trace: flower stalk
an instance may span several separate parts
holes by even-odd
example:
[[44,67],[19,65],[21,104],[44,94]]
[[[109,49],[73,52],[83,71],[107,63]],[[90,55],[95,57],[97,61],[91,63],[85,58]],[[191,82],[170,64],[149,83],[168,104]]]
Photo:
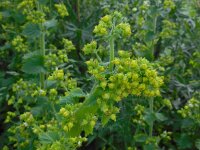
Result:
[[[45,31],[43,31],[43,25],[42,24],[40,25],[42,32],[39,40],[40,44],[40,54],[44,59],[45,55]],[[45,87],[45,76],[44,72],[41,72],[40,75],[40,85],[43,90]]]
[[[154,100],[152,97],[149,101],[149,105],[150,113],[153,114],[154,112],[153,108]],[[150,123],[149,128],[149,137],[152,137],[153,135],[153,127],[154,123],[153,119]]]
[[113,62],[115,53],[114,52],[114,37],[111,36],[110,41],[109,45],[110,43],[110,58],[109,62],[110,60],[109,68],[112,73],[113,69],[113,65],[114,66]]

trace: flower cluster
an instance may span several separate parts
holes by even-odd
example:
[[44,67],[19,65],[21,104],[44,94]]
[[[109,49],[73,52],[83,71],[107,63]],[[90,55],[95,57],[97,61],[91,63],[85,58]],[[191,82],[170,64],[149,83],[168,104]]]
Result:
[[46,21],[45,18],[46,15],[45,15],[44,11],[48,11],[47,12],[50,10],[46,7],[41,5],[40,7],[42,8],[38,8],[38,7],[35,0],[24,0],[20,3],[19,3],[17,8],[21,10],[22,10],[23,14],[27,15],[26,16],[26,19],[31,22],[35,24],[40,24],[45,22]]
[[7,123],[9,123],[10,122],[12,118],[16,117],[16,113],[14,112],[8,111],[7,114],[6,118],[4,122]]
[[25,81],[22,80],[24,79],[22,79],[18,80],[14,85],[13,83],[12,90],[14,94],[15,92],[15,95],[11,96],[8,100],[8,105],[11,105],[16,103],[18,105],[22,104],[25,100],[24,97],[30,95],[32,95],[33,94],[35,89],[36,89],[36,85],[34,82],[33,84]]
[[82,145],[82,143],[87,141],[87,138],[79,136],[75,137],[71,137],[66,139],[66,137],[64,136],[60,138],[59,141],[56,141],[51,144],[49,144],[39,145],[38,143],[37,150],[42,150],[46,149],[51,150],[61,150],[63,149],[72,150],[76,149]]
[[86,44],[83,48],[84,54],[86,55],[91,54],[96,52],[97,46],[97,42],[95,41],[90,42],[92,43]]
[[173,107],[171,101],[168,99],[163,99],[162,102],[163,105],[170,109],[174,108]]
[[163,4],[164,6],[163,5],[164,9],[174,9],[176,6],[173,0],[165,0]]
[[21,52],[24,53],[28,51],[28,46],[27,45],[24,41],[24,39],[20,36],[18,36],[14,38],[11,43],[14,48],[17,52]]
[[162,131],[164,132],[160,134],[160,137],[163,139],[161,140],[167,141],[171,140],[171,138],[172,132],[164,131]]
[[[63,69],[59,69],[61,70],[56,70],[49,76],[48,81],[57,81],[56,85],[56,88],[50,87],[45,89],[41,89],[38,85],[30,83],[26,81],[20,80],[14,84],[12,88],[13,94],[8,101],[9,105],[13,104],[13,105],[16,110],[15,112],[8,112],[6,118],[5,123],[9,123],[13,118],[17,118],[18,111],[22,109],[26,111],[19,116],[19,124],[14,125],[7,131],[10,133],[9,140],[14,146],[21,149],[27,147],[28,143],[29,143],[32,136],[40,137],[41,134],[46,134],[46,132],[51,131],[51,132],[60,131],[60,126],[64,127],[62,131],[68,132],[73,126],[73,122],[74,120],[72,116],[70,119],[66,119],[68,116],[73,115],[77,108],[79,108],[81,104],[70,105],[65,107],[61,107],[60,112],[56,112],[54,105],[58,106],[59,100],[58,94],[60,96],[65,94],[67,95],[70,90],[76,88],[77,84],[76,80],[72,79],[70,74],[65,74]],[[46,103],[52,105],[55,114],[47,119],[45,114],[40,120],[35,119],[35,113],[33,114],[30,106],[36,105],[38,98],[41,98],[47,100]],[[74,147],[81,146],[82,142],[86,142],[86,138],[73,136],[67,140],[67,145],[72,144],[70,148]],[[38,149],[44,146],[46,148],[55,148],[59,142],[61,147],[66,144],[66,140],[62,142],[62,138],[67,138],[61,134],[58,142],[51,143],[53,144],[43,145],[38,141],[33,144],[38,147]],[[23,138],[19,141],[17,138],[13,138],[20,132],[20,138]],[[55,116],[59,116],[64,119],[58,121]],[[41,113],[47,113],[46,111],[51,115],[51,111],[45,109],[45,111]],[[91,124],[93,128],[95,124],[92,122]],[[19,106],[22,102],[24,105]],[[90,128],[90,133],[92,131]],[[87,118],[90,119],[92,118]]]
[[166,48],[163,53],[160,54],[159,62],[158,62],[161,67],[162,65],[162,67],[171,65],[174,61],[175,58],[174,58],[172,54],[172,50],[167,48]]
[[[121,59],[117,58],[112,62],[116,67],[115,68],[114,74],[111,74],[109,78],[106,78],[105,74],[102,73],[105,71],[105,67],[100,65],[97,60],[91,60],[87,62],[89,71],[92,74],[99,80],[102,82],[105,82],[105,86],[101,87],[103,88],[114,92],[110,92],[108,93],[113,93],[113,97],[111,96],[113,99],[118,100],[118,96],[120,97],[127,96],[130,94],[141,96],[152,97],[161,95],[160,94],[159,89],[163,82],[162,78],[157,76],[157,72],[153,69],[152,69],[151,65],[147,60],[143,58],[139,58],[135,60],[130,58],[129,53],[125,51],[119,51],[119,54],[120,58]],[[115,91],[119,91],[119,96],[117,92]]]
[[55,6],[59,14],[62,18],[66,16],[69,16],[69,14],[65,5],[63,4],[65,3],[61,3],[59,4],[55,4]]
[[62,40],[63,46],[64,44],[64,49],[66,52],[70,52],[76,49],[72,42],[73,41],[71,41],[67,39],[63,38]]
[[165,38],[166,39],[176,35],[176,24],[173,22],[168,20],[164,20],[162,21],[163,25],[163,29],[160,33],[160,37]]
[[[65,74],[64,71],[65,70],[60,69],[59,70],[55,70],[48,78],[49,81],[57,81],[57,88],[61,88],[65,89],[65,95],[68,95],[68,92],[72,89],[76,88],[77,86],[77,81],[75,79],[71,78],[71,74],[69,73]],[[55,93],[55,92],[56,91],[52,92]]]
[[22,9],[24,14],[27,14],[29,11],[34,9],[35,7],[35,0],[23,0],[22,2],[18,4],[17,8],[20,9]]
[[72,145],[77,145],[79,148],[82,144],[82,143],[87,141],[87,138],[79,136],[77,137],[73,137],[69,139],[70,143],[74,144]]
[[136,20],[136,22],[137,26],[141,28],[144,24],[145,22],[144,16],[138,16]]
[[143,51],[144,52],[149,50],[149,47],[147,45],[137,42],[132,46],[132,47],[134,51],[138,51],[136,50]]
[[199,114],[200,106],[200,102],[199,100],[195,98],[191,98],[186,104],[184,107],[179,110],[178,109],[178,113],[184,118],[187,118],[185,117],[193,119],[195,121],[200,122],[200,112]]
[[[63,130],[64,131],[70,134],[70,133],[79,135],[81,131],[85,131],[85,135],[92,134],[93,130],[93,129],[95,126],[98,118],[93,111],[95,110],[91,110],[90,112],[90,107],[84,105],[84,103],[78,103],[74,104],[68,104],[63,107],[62,106],[59,112],[60,117],[61,116],[62,121],[61,126]],[[85,114],[86,115],[82,115],[80,114],[81,112]]]
[[46,55],[45,56],[45,66],[50,69],[53,69],[57,66],[61,64],[69,62],[68,61],[68,57],[65,51],[61,50],[59,50],[54,53],[50,53]]
[[[78,124],[79,124],[79,128],[83,129],[86,133],[87,134],[93,133],[92,132],[97,120],[97,117],[92,114],[91,115],[89,114],[86,115],[79,120],[75,120],[76,114],[77,116],[76,111],[78,110],[82,107],[82,103],[78,103],[80,104],[69,105],[65,105],[67,106],[61,108],[59,113],[62,117],[62,127],[65,132],[69,132],[74,126],[74,129],[77,125]],[[80,123],[80,124],[78,123],[79,121]]]
[[35,11],[30,11],[32,12],[28,14],[26,18],[27,18],[27,20],[35,24],[45,23],[43,22],[47,21],[45,19],[45,13],[42,12],[37,10],[33,10]]
[[118,12],[115,12],[111,15],[107,15],[101,18],[98,25],[96,26],[95,27],[93,32],[98,36],[108,36],[113,35],[125,37],[129,37],[131,34],[131,29],[129,24],[125,22],[124,21],[122,17],[122,14]]
[[139,58],[135,60],[130,58],[130,53],[126,51],[121,50],[118,52],[119,58],[115,58],[112,63],[116,66],[113,73],[107,74],[107,66],[100,63],[96,59],[92,59],[86,62],[88,66],[88,72],[92,74],[99,83],[100,89],[101,87],[103,91],[101,95],[97,100],[100,109],[103,113],[102,121],[103,125],[108,119],[116,120],[116,116],[115,114],[119,112],[119,108],[115,107],[113,103],[118,102],[125,98],[129,95],[151,97],[159,96],[160,94],[159,88],[163,83],[163,78],[158,76],[157,72],[153,69],[151,64],[147,60],[143,58]]
[[133,119],[133,123],[135,123],[141,126],[144,126],[145,125],[144,116],[145,111],[145,107],[139,104],[137,104],[134,108],[134,112],[136,113]]
[[75,50],[75,46],[73,45],[72,41],[71,41],[67,39],[62,39],[63,48],[58,50],[54,45],[50,45],[50,50],[49,54],[46,54],[45,57],[45,65],[46,67],[51,69],[55,69],[55,67],[68,62],[68,56],[67,54],[72,51]]
[[50,80],[60,80],[60,81],[64,80],[64,70],[57,70],[55,71],[54,71],[52,75],[47,78]]
[[24,113],[19,116],[20,120],[20,124],[16,126],[11,126],[8,130],[8,131],[10,134],[11,135],[20,134],[21,138],[20,142],[17,138],[12,137],[14,136],[9,136],[9,141],[13,143],[16,143],[12,146],[17,147],[24,148],[26,146],[30,143],[30,139],[31,135],[27,132],[24,131],[32,130],[31,129],[35,122],[35,120],[33,116],[30,112],[26,112]]
[[197,52],[194,52],[191,59],[190,60],[190,64],[195,68],[199,68],[200,66],[200,61],[199,63],[200,57],[200,52],[196,51]]
[[111,28],[112,24],[112,16],[111,15],[107,15],[103,17],[102,17],[98,25],[96,26],[95,27],[93,32],[98,35],[101,36],[107,35],[108,33],[108,28]]
[[126,23],[121,23],[117,25],[116,28],[121,32],[120,35],[122,35],[124,37],[129,37],[131,34],[131,29],[130,24]]
[[30,125],[35,121],[32,114],[29,112],[25,112],[25,113],[20,115],[20,120],[25,123],[26,126],[29,126]]
[[140,6],[140,11],[141,9],[143,13],[144,11],[145,13],[146,9],[147,11],[150,6],[150,1],[149,0],[146,0],[142,2],[144,3]]
[[63,106],[60,110],[59,113],[63,118],[62,125],[63,130],[66,132],[67,132],[74,126],[73,122],[75,121],[72,119],[74,118],[68,117],[73,115],[73,110],[77,108],[79,106],[74,105],[72,106],[68,105],[64,108]]

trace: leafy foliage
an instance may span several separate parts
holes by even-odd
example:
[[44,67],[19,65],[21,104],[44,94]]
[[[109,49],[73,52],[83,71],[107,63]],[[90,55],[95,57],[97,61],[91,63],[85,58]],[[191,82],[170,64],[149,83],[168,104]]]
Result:
[[199,17],[200,11],[200,3],[196,0],[120,0],[116,1],[100,0],[96,1],[86,0],[59,0],[5,0],[0,3],[0,99],[1,126],[0,145],[3,150],[14,149],[60,150],[65,149],[71,150],[78,149],[126,149],[130,150],[139,149],[149,150],[156,149],[200,149],[200,95],[199,91],[200,87],[200,55],[199,51],[200,21]]

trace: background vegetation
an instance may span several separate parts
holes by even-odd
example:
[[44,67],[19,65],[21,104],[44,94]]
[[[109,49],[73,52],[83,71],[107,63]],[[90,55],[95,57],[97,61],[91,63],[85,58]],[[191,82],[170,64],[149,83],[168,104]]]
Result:
[[183,149],[200,150],[200,39],[200,1],[196,0],[63,0],[0,0],[0,7],[0,118],[0,147],[4,150],[12,149],[27,150],[48,150],[93,149],[132,150],[141,149],[148,150],[167,149],[172,150]]

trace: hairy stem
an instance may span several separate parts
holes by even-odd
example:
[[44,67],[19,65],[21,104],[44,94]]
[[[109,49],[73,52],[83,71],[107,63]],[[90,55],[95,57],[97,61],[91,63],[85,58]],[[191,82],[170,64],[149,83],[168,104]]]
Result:
[[[154,99],[152,97],[149,101],[149,106],[151,115],[154,111],[153,108]],[[153,135],[153,129],[154,121],[152,121],[149,126],[149,137],[152,137]]]
[[109,62],[110,60],[109,68],[112,73],[113,70],[113,65],[112,61],[114,60],[114,54],[115,56],[114,51],[114,39],[112,36],[110,39],[110,44],[109,42],[110,46],[110,58]]
[[[40,39],[40,53],[44,58],[45,54],[45,33],[43,30],[41,34],[39,41]],[[41,88],[45,88],[45,75],[42,71],[40,74],[40,84]],[[41,27],[42,29],[42,24]]]

